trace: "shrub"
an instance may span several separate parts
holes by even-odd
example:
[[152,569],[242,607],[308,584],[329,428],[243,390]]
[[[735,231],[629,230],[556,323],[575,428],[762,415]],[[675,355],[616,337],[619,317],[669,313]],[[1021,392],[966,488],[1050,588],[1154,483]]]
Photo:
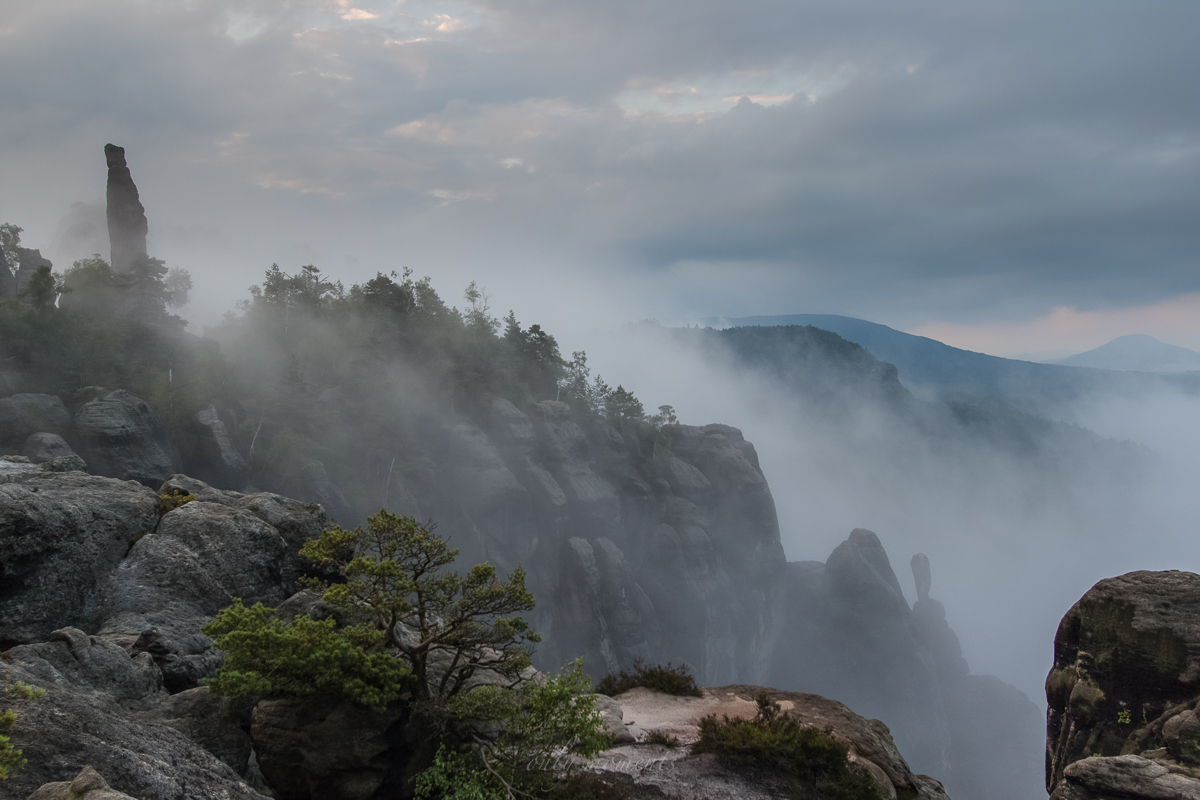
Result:
[[248,609],[236,597],[232,605],[222,610],[200,631],[214,639],[214,647],[224,652],[224,660],[210,684],[214,691],[232,698],[249,698],[324,694],[378,709],[399,698],[412,686],[407,665],[384,648],[384,634],[370,623],[337,628],[334,619],[314,620],[302,615],[287,624],[260,603]]
[[[24,766],[26,761],[21,750],[12,745],[9,735],[14,727],[17,719],[16,713],[10,709],[0,710],[0,781],[6,780],[12,770]],[[18,681],[11,681],[3,688],[3,693],[23,700],[37,700],[45,694],[45,690],[33,687]]]
[[159,495],[159,516],[161,517],[173,510],[189,502],[196,500],[196,497],[176,488],[172,488],[170,491]]
[[582,672],[582,660],[577,660],[565,671],[540,683],[528,682],[515,689],[492,685],[479,687],[457,695],[448,704],[461,729],[458,737],[460,747],[442,742],[431,766],[416,776],[416,797],[443,800],[486,800],[544,796],[554,791],[556,775],[572,775],[572,754],[587,759],[611,744],[611,736],[601,731],[601,719],[587,679]]
[[645,687],[665,694],[700,697],[702,693],[687,665],[673,666],[669,661],[667,665],[645,665],[641,659],[635,659],[632,674],[622,670],[616,675],[610,674],[604,677],[595,688],[597,693],[612,696],[618,695],[636,687]]
[[814,789],[832,800],[880,800],[880,794],[872,778],[864,772],[852,769],[847,759],[848,749],[835,740],[829,732],[803,726],[791,716],[781,713],[778,705],[764,692],[757,696],[758,712],[753,720],[724,718],[719,721],[714,714],[706,717],[700,723],[700,738],[692,749],[693,753],[713,753],[730,768],[741,771],[772,773],[784,779],[798,798]]

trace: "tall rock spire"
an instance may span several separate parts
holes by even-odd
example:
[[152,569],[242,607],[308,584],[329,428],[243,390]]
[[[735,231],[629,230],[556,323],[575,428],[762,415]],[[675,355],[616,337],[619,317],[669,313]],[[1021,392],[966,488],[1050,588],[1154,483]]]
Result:
[[111,252],[111,265],[117,273],[128,271],[138,258],[146,256],[148,224],[143,205],[139,202],[139,195],[126,162],[124,148],[107,143],[104,149],[108,167],[107,200],[107,215]]

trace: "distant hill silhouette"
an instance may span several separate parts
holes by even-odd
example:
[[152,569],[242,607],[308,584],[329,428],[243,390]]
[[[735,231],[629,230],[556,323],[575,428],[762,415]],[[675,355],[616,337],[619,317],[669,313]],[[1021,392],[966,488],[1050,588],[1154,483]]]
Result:
[[1200,370],[1200,353],[1189,349],[1164,343],[1150,336],[1142,334],[1134,334],[1117,338],[1095,349],[1063,359],[1047,362],[1052,364],[1106,369],[1113,370],[1174,373]]
[[1071,407],[1078,401],[1098,394],[1136,394],[1167,387],[1200,394],[1200,374],[1150,375],[1084,366],[1040,363],[1003,358],[956,348],[926,337],[909,334],[878,323],[840,315],[798,314],[711,319],[707,323],[719,327],[794,325],[809,325],[833,332],[862,346],[877,358],[897,366],[901,383],[918,394],[1008,407],[1057,419],[1071,419]]

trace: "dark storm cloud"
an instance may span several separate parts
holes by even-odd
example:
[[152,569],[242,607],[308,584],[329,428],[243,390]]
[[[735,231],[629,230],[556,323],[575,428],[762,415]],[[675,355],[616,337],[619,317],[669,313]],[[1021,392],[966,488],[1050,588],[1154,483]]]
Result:
[[[402,248],[436,272],[438,263],[489,263],[516,287],[554,268],[670,287],[689,275],[717,276],[713,284],[678,287],[690,306],[644,302],[635,312],[662,315],[783,311],[780,295],[805,297],[804,308],[868,312],[902,300],[910,319],[1037,313],[1057,303],[1088,307],[1157,300],[1200,288],[1200,100],[1194,79],[1200,64],[1191,36],[1200,24],[1195,4],[707,3],[195,2],[86,2],[9,7],[0,14],[0,140],[7,179],[0,191],[0,214],[40,216],[47,232],[82,194],[76,151],[121,138],[141,160],[140,176],[163,197],[156,209],[159,234],[195,226],[263,261],[299,230],[316,254],[347,252],[366,265]],[[718,276],[747,269],[766,278],[731,295]],[[22,204],[35,184],[56,185],[62,195]]]

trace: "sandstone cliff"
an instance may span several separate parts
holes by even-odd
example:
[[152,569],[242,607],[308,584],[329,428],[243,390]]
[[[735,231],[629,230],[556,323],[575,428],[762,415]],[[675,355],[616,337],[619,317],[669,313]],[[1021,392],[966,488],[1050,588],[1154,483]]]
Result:
[[1056,634],[1054,665],[1046,680],[1047,714],[1046,784],[1053,800],[1096,800],[1113,796],[1135,800],[1200,798],[1200,723],[1195,714],[1200,695],[1200,575],[1179,571],[1151,572],[1141,571],[1103,580],[1086,593],[1065,615]]

